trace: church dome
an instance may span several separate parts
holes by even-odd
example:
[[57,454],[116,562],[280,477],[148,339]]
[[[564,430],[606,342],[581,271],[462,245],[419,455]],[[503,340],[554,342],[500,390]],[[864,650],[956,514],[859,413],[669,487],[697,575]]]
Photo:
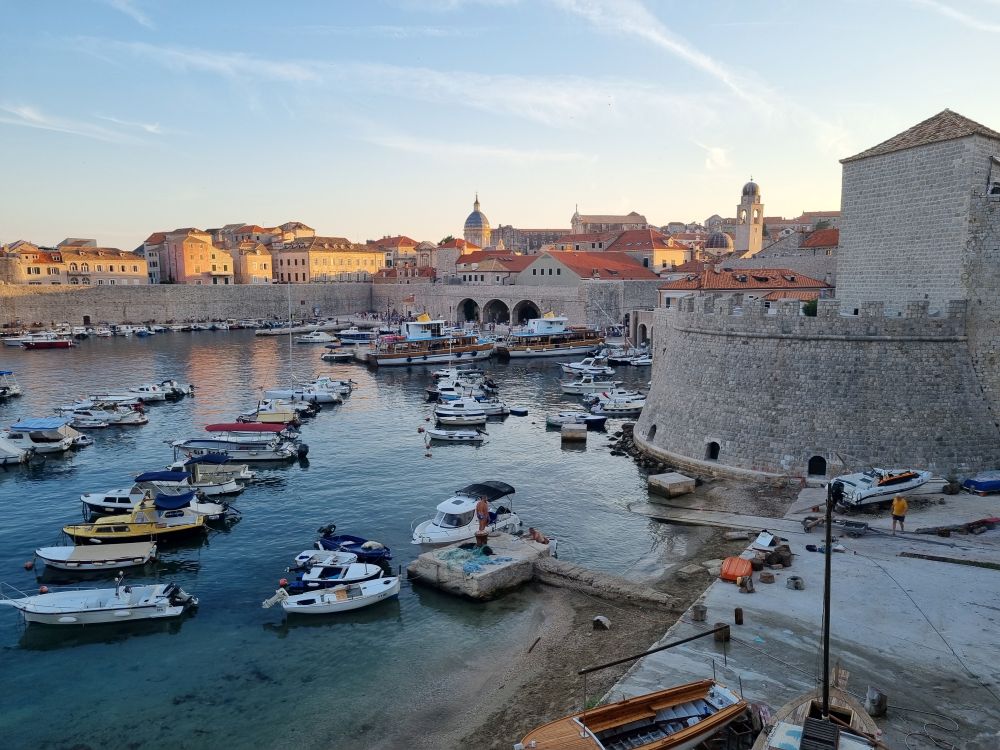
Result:
[[705,249],[722,250],[731,251],[734,247],[732,238],[729,234],[722,232],[714,232],[707,237],[704,247]]
[[474,205],[474,210],[467,218],[464,226],[464,230],[467,236],[471,232],[480,232],[491,229],[488,219],[480,210],[480,205],[477,195]]
[[752,179],[744,185],[742,189],[742,195],[747,197],[760,198],[760,189],[757,183],[754,182]]

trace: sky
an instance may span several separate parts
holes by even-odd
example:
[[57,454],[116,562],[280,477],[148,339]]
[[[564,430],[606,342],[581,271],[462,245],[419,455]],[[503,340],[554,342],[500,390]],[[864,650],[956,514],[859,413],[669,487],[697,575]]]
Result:
[[212,0],[0,0],[0,243],[23,239],[51,245],[68,236],[94,238],[102,245],[132,249],[153,231],[244,222],[270,226],[297,219],[324,233],[360,241],[398,234],[435,241],[449,234],[460,236],[476,192],[492,225],[568,228],[572,213],[642,213],[653,223],[702,221],[714,213],[733,217],[743,183],[752,176],[760,185],[767,215],[797,216],[801,211],[840,208],[840,159],[855,154],[946,108],[1000,130],[1000,97],[995,96],[995,50],[1000,38],[1000,0],[765,0],[386,0],[269,2]]

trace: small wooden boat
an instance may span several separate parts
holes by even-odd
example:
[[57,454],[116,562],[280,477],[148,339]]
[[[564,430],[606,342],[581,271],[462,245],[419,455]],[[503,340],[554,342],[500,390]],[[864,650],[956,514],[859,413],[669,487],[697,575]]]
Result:
[[53,625],[83,625],[176,617],[182,615],[187,609],[197,606],[198,600],[185,592],[176,583],[139,586],[124,585],[120,575],[114,589],[70,589],[13,598],[4,594],[0,601],[0,605],[8,605],[20,610],[25,621]]
[[81,571],[116,570],[120,568],[145,565],[156,557],[157,545],[151,542],[134,542],[129,543],[76,546],[63,546],[43,547],[35,550],[34,557],[44,562],[46,566],[64,570]]
[[128,514],[107,516],[90,523],[64,526],[63,532],[73,539],[87,543],[120,542],[179,537],[190,534],[206,532],[206,516],[195,512],[189,508],[181,508],[161,511],[156,509],[150,501],[144,501],[137,509]]
[[546,416],[546,425],[550,427],[560,427],[566,424],[584,424],[589,429],[599,430],[604,428],[608,416],[592,414],[582,411],[564,411]]
[[[799,747],[801,740],[806,739],[810,729],[807,722],[811,720],[819,720],[822,714],[821,689],[816,689],[794,699],[779,709],[762,731],[753,745],[752,750],[780,750],[791,747]],[[876,746],[871,739],[879,734],[878,727],[859,702],[846,691],[831,686],[829,693],[830,701],[830,722],[822,721],[824,734],[839,734],[839,741],[829,746],[847,750],[874,750]]]
[[337,587],[320,591],[291,595],[284,589],[278,589],[274,596],[263,602],[262,607],[268,608],[279,602],[287,614],[331,614],[359,609],[398,595],[400,588],[400,577],[385,577],[352,585]]
[[322,535],[316,543],[317,549],[348,552],[354,554],[360,562],[369,563],[379,563],[386,562],[392,559],[391,548],[379,542],[348,534],[336,534],[336,524],[331,524],[319,529],[318,533]]
[[295,594],[342,585],[354,584],[383,577],[384,571],[379,565],[355,562],[345,563],[337,561],[352,556],[348,553],[336,552],[328,552],[327,557],[299,573],[288,585],[289,592]]
[[446,442],[467,443],[481,443],[485,441],[487,435],[484,431],[478,430],[450,430],[435,428],[428,428],[425,432],[426,436],[431,440]]
[[690,750],[744,714],[749,704],[733,691],[712,680],[702,680],[643,695],[587,710],[539,727],[525,736],[515,748],[535,748],[543,750]]

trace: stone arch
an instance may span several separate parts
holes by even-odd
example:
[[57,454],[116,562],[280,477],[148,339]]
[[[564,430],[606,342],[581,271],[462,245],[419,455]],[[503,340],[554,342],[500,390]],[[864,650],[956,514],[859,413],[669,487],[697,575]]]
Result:
[[500,299],[490,299],[483,307],[483,323],[500,323],[505,324],[510,322],[510,311],[508,305]]
[[514,305],[513,310],[512,321],[516,324],[520,324],[529,319],[540,318],[542,314],[538,305],[530,300],[522,300]]
[[742,209],[739,216],[739,224],[743,224],[747,223],[747,211],[744,209]]
[[649,331],[647,325],[644,323],[639,323],[637,329],[636,343],[640,345],[644,344],[649,342]]
[[752,217],[753,223],[759,223],[761,218],[759,209],[754,208],[752,213]]
[[721,447],[719,442],[715,441],[711,441],[706,444],[705,456],[705,460],[712,461],[718,460]]
[[827,461],[825,457],[817,455],[815,455],[809,458],[807,466],[807,474],[810,476],[826,476],[827,472]]
[[459,302],[456,309],[458,322],[478,322],[480,318],[480,308],[478,303],[474,300],[470,298],[466,298]]

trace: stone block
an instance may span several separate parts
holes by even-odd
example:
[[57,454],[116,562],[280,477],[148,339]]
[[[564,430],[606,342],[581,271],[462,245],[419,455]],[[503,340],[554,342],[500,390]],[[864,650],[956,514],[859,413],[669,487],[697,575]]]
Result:
[[572,424],[566,424],[561,426],[561,438],[563,442],[581,442],[586,443],[587,439],[587,429],[586,425]]
[[651,502],[656,502],[656,496],[671,498],[687,494],[694,491],[696,487],[696,483],[694,479],[676,472],[669,472],[649,476],[647,482],[651,497]]
[[701,565],[695,564],[690,564],[679,568],[676,572],[677,577],[681,580],[688,580],[706,574],[707,572],[706,568]]

